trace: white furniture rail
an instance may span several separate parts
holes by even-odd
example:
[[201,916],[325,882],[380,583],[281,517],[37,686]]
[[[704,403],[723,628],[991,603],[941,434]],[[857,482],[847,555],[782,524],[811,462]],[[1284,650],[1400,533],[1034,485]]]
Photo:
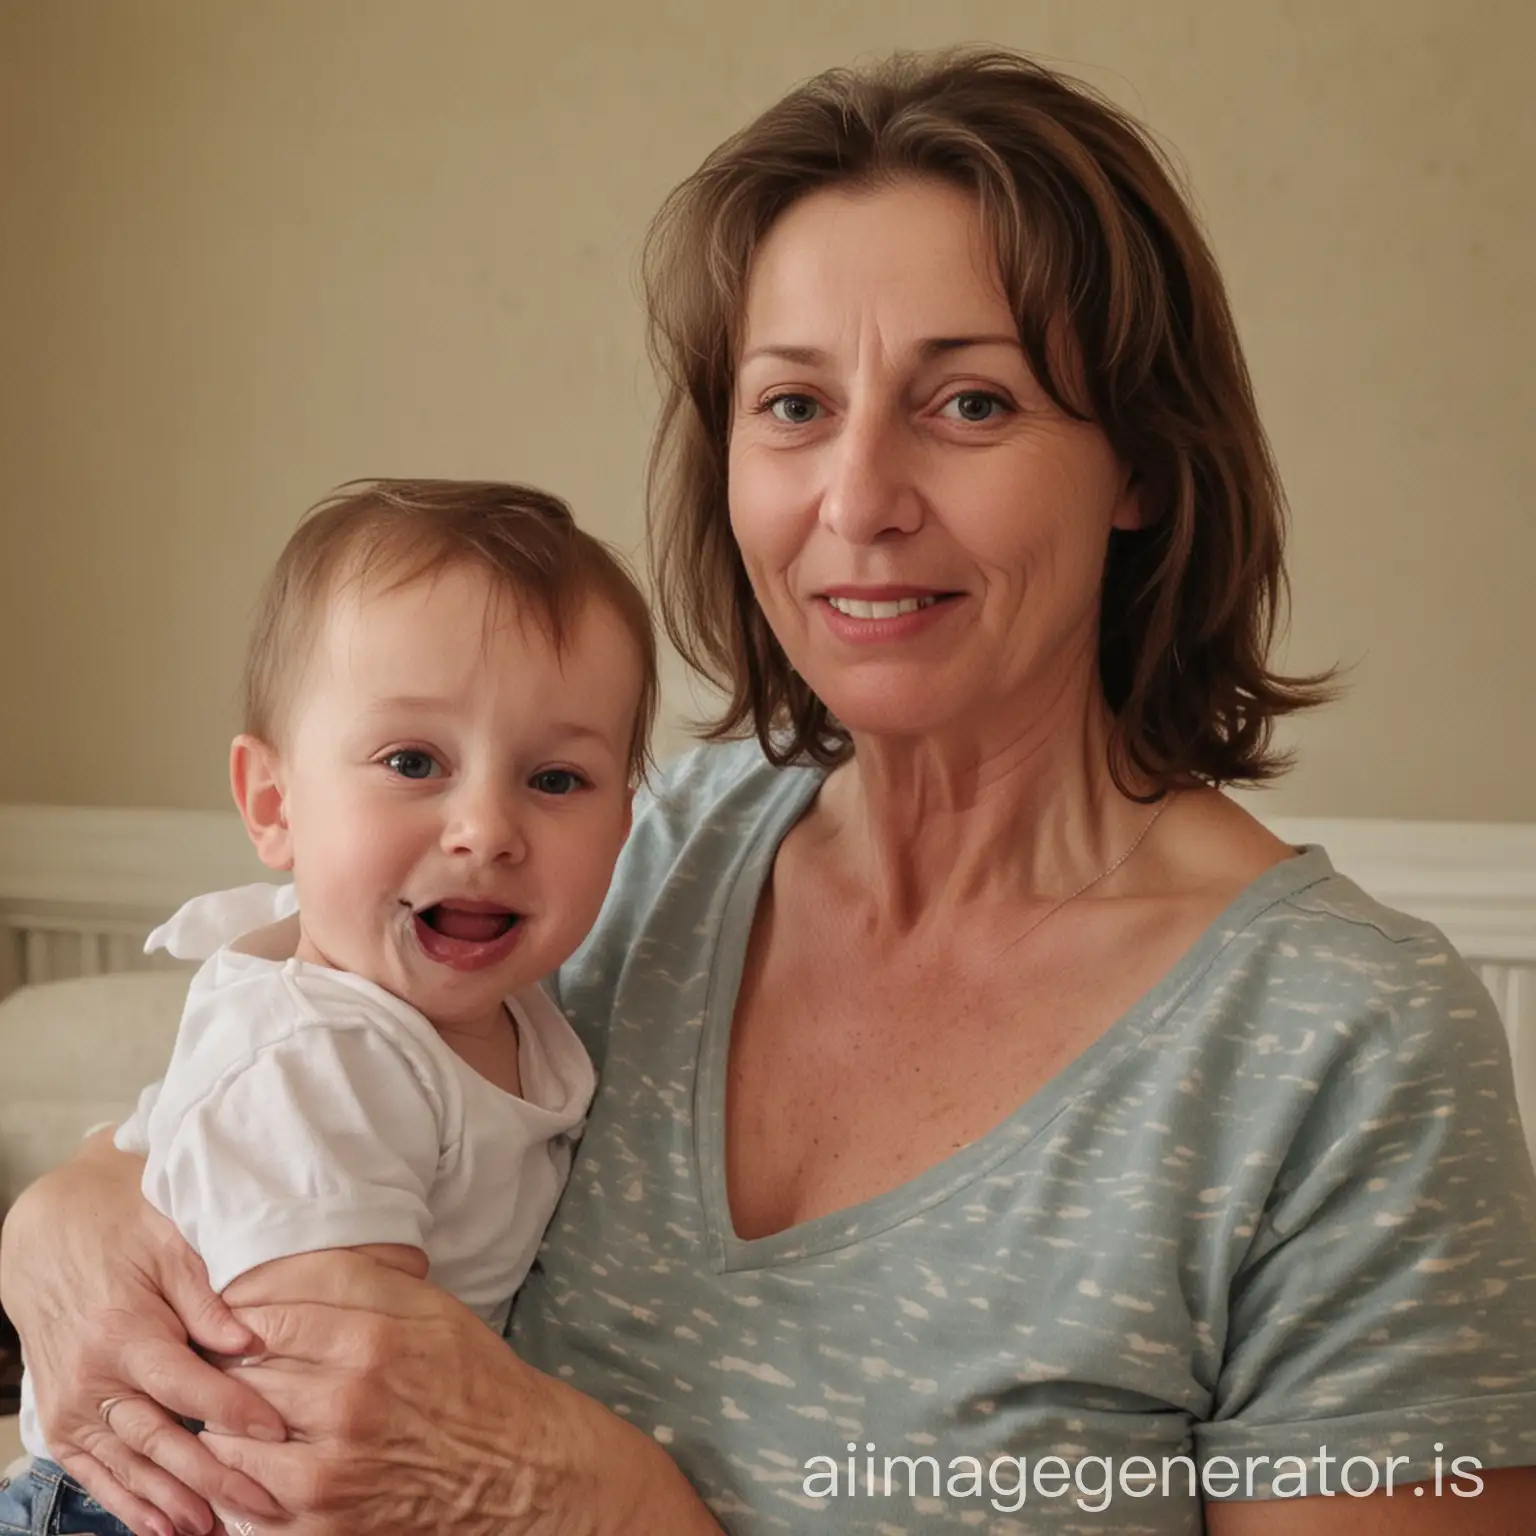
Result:
[[0,805],[0,997],[21,985],[115,971],[157,968],[170,962],[142,955],[142,945],[150,929],[192,895],[270,877],[255,857],[236,815],[222,812]]
[[[0,806],[0,995],[26,983],[155,965],[139,951],[149,929],[192,894],[269,877],[256,859],[233,812]],[[1434,922],[1479,969],[1508,1029],[1522,1114],[1536,1150],[1536,824],[1431,823],[1343,819],[1266,818],[1269,825],[1289,842],[1324,844],[1336,865],[1380,900]],[[1262,814],[1262,797],[1244,796],[1244,803]]]

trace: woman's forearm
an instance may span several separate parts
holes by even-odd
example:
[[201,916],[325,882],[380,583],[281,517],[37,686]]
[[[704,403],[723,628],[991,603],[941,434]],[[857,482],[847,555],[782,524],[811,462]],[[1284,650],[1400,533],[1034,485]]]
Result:
[[720,1528],[661,1446],[596,1401],[527,1365],[473,1312],[434,1285],[341,1249],[293,1257],[263,1270],[234,1312],[263,1343],[256,1357],[229,1366],[230,1376],[262,1394],[290,1427],[289,1445],[273,1447],[242,1436],[203,1436],[216,1458],[262,1485],[318,1535],[384,1529],[405,1536],[451,1530],[466,1536],[720,1536]]
[[5,1215],[3,1229],[13,1251],[39,1207],[49,1207],[51,1195],[60,1187],[93,1188],[105,1192],[116,1187],[125,1199],[137,1194],[144,1160],[116,1149],[112,1127],[103,1127],[83,1139],[71,1157],[24,1189]]
[[569,1454],[573,1442],[567,1437],[556,1471],[548,1519],[512,1529],[528,1536],[722,1536],[722,1529],[669,1455],[644,1433],[557,1381],[550,1387],[574,1400],[569,1406],[585,1428],[577,1433],[581,1449],[575,1457]]
[[22,1339],[41,1426],[53,1459],[65,1466],[106,1508],[137,1530],[205,1529],[211,1505],[270,1517],[279,1511],[261,1489],[220,1465],[180,1423],[180,1415],[241,1427],[247,1433],[282,1440],[283,1422],[261,1399],[204,1362],[187,1344],[189,1334],[206,1350],[241,1354],[256,1342],[209,1289],[201,1262],[167,1221],[141,1198],[142,1158],[116,1150],[109,1130],[88,1138],[72,1158],[26,1189],[8,1214],[0,1244],[0,1293]]

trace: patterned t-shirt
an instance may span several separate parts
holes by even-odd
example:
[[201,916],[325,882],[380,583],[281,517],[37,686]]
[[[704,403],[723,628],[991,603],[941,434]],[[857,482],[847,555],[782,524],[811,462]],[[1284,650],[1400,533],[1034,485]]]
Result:
[[731,1533],[1116,1532],[1186,1536],[1201,1529],[1200,1498],[1345,1493],[1430,1478],[1425,1496],[1455,1501],[1475,1491],[1478,1468],[1536,1463],[1536,1184],[1518,1121],[1506,1040],[1487,993],[1437,930],[1373,902],[1312,847],[1267,872],[1242,894],[1152,991],[1001,1125],[897,1190],[760,1240],[738,1239],[729,1220],[723,1147],[728,1036],[753,914],[780,841],[817,794],[819,771],[771,768],[753,745],[701,749],[675,766],[640,812],[599,928],[560,976],[560,1000],[600,1066],[600,1087],[566,1195],[514,1312],[511,1339],[526,1359],[604,1402],[663,1443]]

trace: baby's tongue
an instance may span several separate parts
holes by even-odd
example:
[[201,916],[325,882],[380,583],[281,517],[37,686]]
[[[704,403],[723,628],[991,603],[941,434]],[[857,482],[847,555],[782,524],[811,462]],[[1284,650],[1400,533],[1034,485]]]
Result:
[[457,939],[474,942],[488,942],[498,938],[507,930],[509,914],[467,911],[446,906],[438,906],[433,914],[433,926],[440,934]]

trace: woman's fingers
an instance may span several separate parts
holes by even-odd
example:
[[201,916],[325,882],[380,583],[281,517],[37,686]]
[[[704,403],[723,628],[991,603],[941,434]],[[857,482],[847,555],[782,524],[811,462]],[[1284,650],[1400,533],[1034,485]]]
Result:
[[153,1503],[133,1492],[129,1484],[143,1482],[143,1474],[136,1464],[137,1460],[112,1435],[106,1434],[98,1445],[101,1456],[82,1450],[56,1453],[58,1462],[92,1497],[138,1536],[177,1536],[178,1531],[206,1531],[207,1507],[191,1509],[174,1520]]
[[[268,1519],[281,1518],[285,1512],[265,1488],[212,1455],[202,1441],[156,1403],[144,1398],[126,1398],[113,1405],[105,1418],[120,1443],[143,1463],[132,1486],[184,1525],[184,1515],[197,1516],[203,1500],[215,1509],[230,1510]],[[194,1489],[201,1499],[187,1497],[187,1489]],[[197,1529],[209,1530],[206,1522]]]
[[259,1440],[280,1441],[286,1437],[282,1416],[250,1387],[186,1350],[178,1340],[162,1338],[141,1338],[124,1346],[120,1356],[122,1377],[136,1389],[174,1414],[204,1422],[212,1422]]
[[[213,1455],[226,1464],[232,1474],[281,1490],[293,1509],[313,1519],[335,1493],[328,1485],[328,1462],[324,1453],[314,1445],[293,1441],[280,1445],[263,1444],[209,1430],[202,1437]],[[261,1521],[257,1517],[252,1523],[261,1530]],[[282,1519],[294,1518],[283,1514]]]
[[187,1246],[174,1249],[174,1262],[168,1263],[160,1275],[166,1300],[181,1320],[192,1342],[209,1353],[235,1355],[250,1354],[259,1344],[248,1328],[236,1319],[224,1301],[209,1286],[205,1267],[200,1257]]

